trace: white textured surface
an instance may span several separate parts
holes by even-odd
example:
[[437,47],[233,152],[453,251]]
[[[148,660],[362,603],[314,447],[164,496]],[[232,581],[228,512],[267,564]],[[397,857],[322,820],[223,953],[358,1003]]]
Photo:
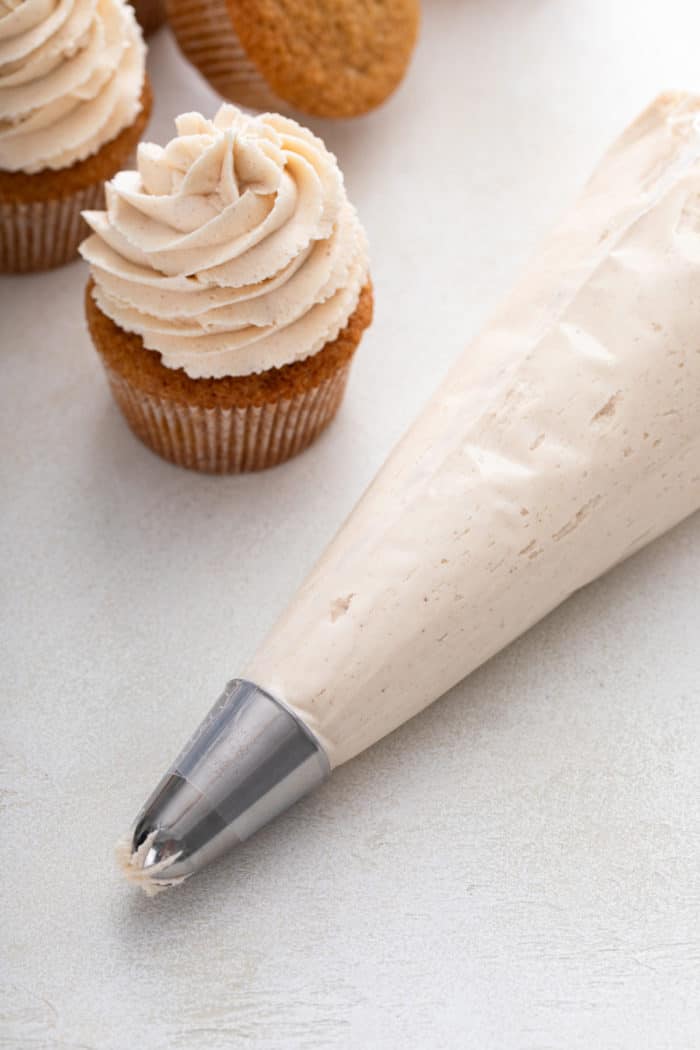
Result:
[[[700,519],[696,517],[569,603],[418,719],[337,773],[324,788],[238,852],[180,890],[149,901],[130,892],[113,863],[113,842],[224,682],[242,665],[426,395],[496,302],[613,136],[657,91],[672,85],[700,91],[697,50],[700,14],[692,0],[640,5],[629,0],[427,0],[423,38],[409,80],[385,110],[355,124],[313,124],[337,153],[372,240],[378,319],[363,343],[342,417],[311,452],[269,475],[224,480],[191,476],[154,458],[131,438],[111,402],[81,320],[82,263],[41,277],[0,278],[1,642],[0,752],[2,891],[0,895],[0,1047],[74,1050],[377,1047],[556,1050],[692,1048],[700,1044],[700,780],[697,757],[700,747]],[[158,99],[151,133],[162,141],[176,111],[216,104],[176,55],[166,31],[152,47],[151,70]]]

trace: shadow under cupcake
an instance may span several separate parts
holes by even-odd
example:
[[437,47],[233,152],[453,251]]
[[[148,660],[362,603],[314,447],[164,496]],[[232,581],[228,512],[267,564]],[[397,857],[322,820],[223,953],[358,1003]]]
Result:
[[176,137],[163,148],[150,143],[139,146],[138,170],[120,172],[106,187],[107,210],[84,214],[93,234],[80,248],[92,268],[85,301],[89,329],[104,366],[113,395],[133,432],[158,455],[179,465],[206,472],[229,473],[266,468],[282,462],[306,448],[331,422],[342,400],[354,352],[373,314],[365,234],[347,197],[337,162],[320,140],[292,120],[273,114],[252,118],[225,104],[211,121],[196,113],[178,117]]

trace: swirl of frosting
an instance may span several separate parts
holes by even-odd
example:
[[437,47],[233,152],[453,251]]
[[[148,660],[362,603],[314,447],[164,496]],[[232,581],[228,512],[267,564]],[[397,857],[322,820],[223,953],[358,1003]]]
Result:
[[106,187],[107,210],[83,213],[94,233],[82,245],[81,254],[91,265],[95,299],[100,309],[124,330],[140,335],[145,347],[159,352],[164,366],[183,369],[191,378],[239,376],[281,366],[312,355],[337,336],[356,307],[368,271],[366,238],[355,211],[348,201],[336,159],[312,133],[292,120],[271,113],[251,118],[226,103],[211,121],[194,112],[176,118],[177,136],[164,147],[141,143],[138,152],[138,171],[121,171]]
[[0,170],[33,173],[46,169],[63,169],[92,155],[134,121],[140,110],[145,71],[145,46],[131,7],[125,0],[0,0]]

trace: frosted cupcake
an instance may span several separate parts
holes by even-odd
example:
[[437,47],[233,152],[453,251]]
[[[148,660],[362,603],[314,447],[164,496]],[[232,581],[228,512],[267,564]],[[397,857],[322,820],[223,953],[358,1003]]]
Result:
[[107,210],[84,214],[93,233],[80,248],[92,271],[86,299],[88,325],[116,400],[133,432],[160,456],[183,466],[209,472],[235,472],[264,468],[282,462],[307,447],[334,417],[343,395],[353,355],[373,312],[365,233],[346,195],[338,164],[319,139],[293,121],[270,113],[253,119],[225,104],[211,121],[194,112],[176,119],[177,136],[166,146],[140,144],[137,171],[122,171],[106,187]]
[[420,14],[419,0],[384,0],[380,3],[360,3],[356,0],[335,0],[331,3],[311,3],[306,0],[167,0],[168,18],[182,52],[222,95],[234,102],[257,109],[277,110],[291,107],[305,113],[326,117],[350,117],[365,113],[384,102],[401,81],[407,69],[417,37]]
[[150,95],[145,75],[145,47],[131,7],[123,0],[0,0],[0,272],[19,272],[44,269],[64,263],[77,255],[77,248],[86,231],[80,215],[82,209],[102,206],[104,180],[110,178],[129,160],[150,112]]

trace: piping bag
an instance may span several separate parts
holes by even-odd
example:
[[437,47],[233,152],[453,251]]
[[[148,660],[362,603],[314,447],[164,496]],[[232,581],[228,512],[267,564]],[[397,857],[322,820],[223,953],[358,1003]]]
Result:
[[121,855],[125,873],[150,892],[178,883],[251,834],[347,761],[416,714],[576,591],[700,508],[700,99],[679,93],[659,97],[611,147],[576,204],[537,255],[502,308],[463,355],[393,452],[240,679],[232,681],[143,808]]

